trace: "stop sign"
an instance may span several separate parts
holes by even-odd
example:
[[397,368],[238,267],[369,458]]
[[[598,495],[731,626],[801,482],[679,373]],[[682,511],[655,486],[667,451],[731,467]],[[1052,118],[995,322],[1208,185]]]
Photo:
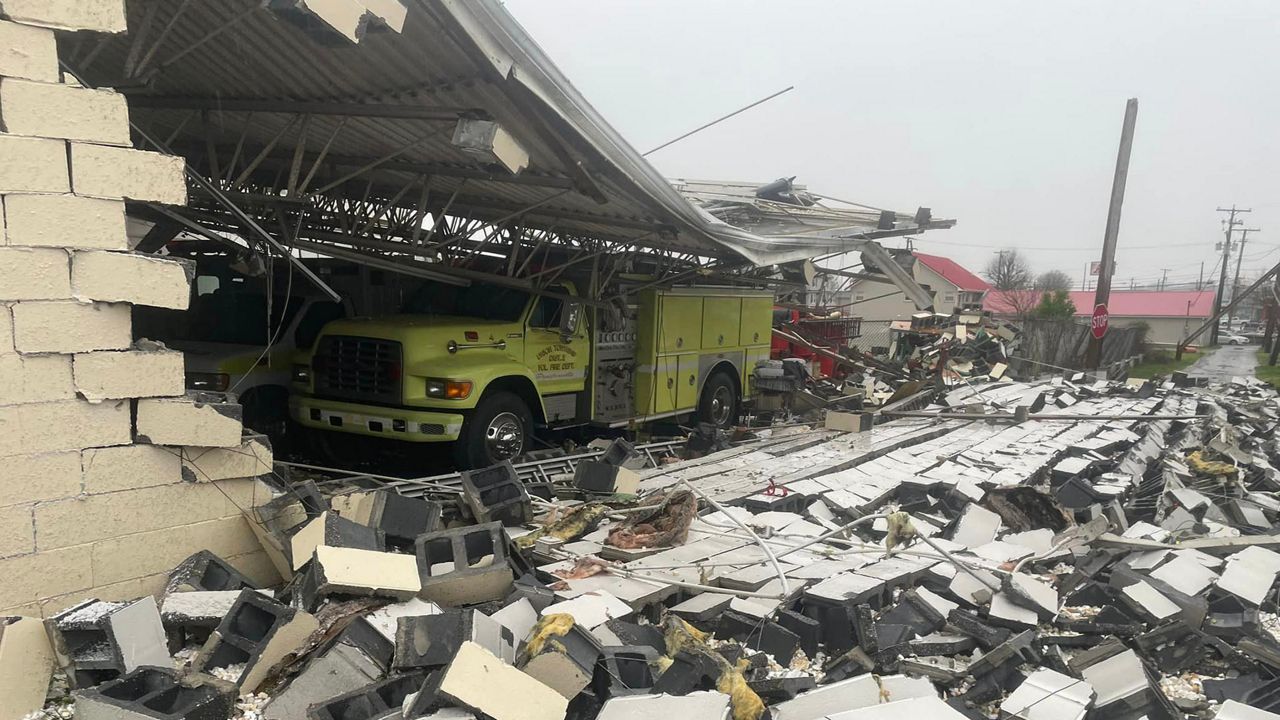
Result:
[[1094,338],[1098,339],[1102,339],[1108,330],[1109,324],[1109,313],[1106,304],[1097,304],[1094,309],[1091,321],[1091,331]]

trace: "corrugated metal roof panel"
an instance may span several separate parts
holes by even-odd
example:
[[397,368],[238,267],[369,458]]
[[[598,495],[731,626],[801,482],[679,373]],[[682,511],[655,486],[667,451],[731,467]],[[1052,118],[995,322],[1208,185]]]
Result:
[[[319,149],[334,136],[329,161],[319,167],[310,192],[343,178],[368,163],[396,153],[394,161],[363,173],[336,191],[412,208],[420,197],[419,182],[430,182],[429,210],[440,210],[460,185],[459,204],[477,219],[494,220],[540,202],[523,220],[526,225],[709,257],[743,256],[762,265],[805,251],[840,247],[839,238],[764,238],[716,221],[691,206],[590,107],[496,0],[405,0],[408,12],[403,32],[368,32],[357,45],[327,32],[322,22],[302,11],[275,12],[288,0],[130,0],[129,35],[64,39],[63,57],[93,84],[117,87],[130,94],[134,121],[151,135],[171,142],[194,166],[209,170],[208,148],[213,146],[223,175],[233,155],[239,159],[228,175],[234,179],[265,149],[270,149],[251,178],[257,192],[278,196],[298,145],[313,155],[302,166],[304,176]],[[517,177],[481,164],[452,144],[452,132],[458,117],[491,118],[513,134],[530,156],[528,167]],[[310,115],[304,140],[300,116]]]

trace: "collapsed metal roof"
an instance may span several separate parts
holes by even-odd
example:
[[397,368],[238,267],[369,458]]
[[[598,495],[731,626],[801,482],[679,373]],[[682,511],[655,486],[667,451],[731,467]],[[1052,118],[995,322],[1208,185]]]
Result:
[[[763,227],[736,227],[677,191],[599,115],[496,0],[359,0],[370,10],[353,16],[335,15],[332,7],[362,7],[355,1],[286,0],[130,0],[128,36],[73,35],[63,38],[63,61],[94,86],[111,86],[129,95],[133,121],[139,130],[176,153],[273,233],[280,227],[282,237],[392,259],[471,266],[476,259],[462,254],[487,252],[507,260],[506,274],[514,277],[551,259],[553,248],[564,251],[556,258],[649,251],[689,264],[708,258],[765,266],[843,248],[840,235],[869,238],[947,225],[893,221],[849,215],[818,232],[767,233]],[[525,168],[512,168],[468,152],[454,138],[461,120],[496,122],[528,156]],[[185,216],[220,229],[243,230],[204,193],[197,191]],[[542,262],[529,262],[546,245]]]

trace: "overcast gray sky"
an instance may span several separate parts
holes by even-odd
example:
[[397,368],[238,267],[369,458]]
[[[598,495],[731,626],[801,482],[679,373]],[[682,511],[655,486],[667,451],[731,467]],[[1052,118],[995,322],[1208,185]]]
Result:
[[1022,247],[1037,271],[1061,269],[1079,280],[1084,266],[1099,255],[1125,100],[1139,98],[1137,130],[1120,236],[1116,287],[1156,278],[1168,267],[1170,280],[1195,280],[1203,260],[1207,275],[1215,262],[1214,243],[1222,238],[1220,204],[1255,208],[1244,220],[1265,230],[1245,250],[1245,268],[1263,268],[1280,259],[1280,82],[1280,3],[1275,0],[1060,0],[1056,2],[913,0],[507,0],[507,6],[593,104],[642,151],[790,84],[796,90],[649,157],[669,177],[768,181],[789,174],[823,194],[906,211],[928,205],[937,217],[957,218],[957,228],[924,235],[917,249],[952,257],[978,272],[998,247]]

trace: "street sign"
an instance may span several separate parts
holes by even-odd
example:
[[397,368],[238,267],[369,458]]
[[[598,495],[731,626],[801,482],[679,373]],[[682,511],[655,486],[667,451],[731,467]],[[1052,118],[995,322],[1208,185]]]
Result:
[[1109,313],[1105,304],[1097,304],[1093,312],[1091,322],[1091,331],[1093,337],[1100,340],[1105,336],[1109,326]]

